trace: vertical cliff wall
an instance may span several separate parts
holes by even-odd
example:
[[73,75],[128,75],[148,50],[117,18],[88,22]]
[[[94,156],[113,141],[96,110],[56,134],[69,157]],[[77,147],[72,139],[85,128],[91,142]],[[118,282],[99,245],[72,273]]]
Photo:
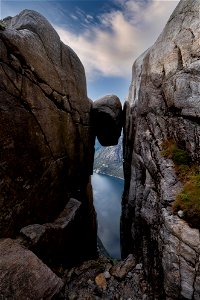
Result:
[[[61,277],[60,270],[97,256],[97,244],[96,215],[93,204],[93,198],[90,177],[93,171],[94,145],[96,135],[106,145],[116,144],[120,134],[122,125],[121,119],[122,109],[120,101],[115,95],[107,96],[94,104],[87,97],[85,73],[83,65],[72,49],[62,43],[58,35],[46,19],[38,13],[34,11],[25,10],[13,18],[9,17],[0,21],[0,158],[0,298],[5,299],[51,299],[63,289],[64,282],[52,271],[56,271]],[[108,126],[111,137],[107,133]]]
[[32,224],[42,224],[52,222],[59,216],[71,198],[75,198],[81,203],[79,220],[81,225],[72,239],[68,240],[68,249],[71,245],[71,240],[77,240],[79,246],[77,252],[79,256],[94,254],[96,250],[96,225],[90,181],[93,167],[93,158],[94,138],[91,127],[90,115],[92,104],[87,97],[85,71],[79,59],[72,49],[62,43],[58,35],[46,19],[36,12],[26,10],[13,18],[8,18],[3,21],[0,32],[0,116],[1,120],[0,129],[0,146],[1,150],[0,165],[0,237],[16,237],[22,227]]
[[[188,173],[193,166],[198,169],[200,162],[200,144],[199,140],[200,130],[200,49],[199,45],[200,37],[200,0],[182,0],[170,18],[164,30],[154,45],[143,54],[133,65],[133,78],[130,88],[128,100],[125,104],[125,113],[126,117],[124,143],[124,153],[125,189],[123,199],[123,209],[121,222],[122,252],[123,257],[130,253],[135,253],[138,260],[142,262],[146,275],[154,290],[154,299],[200,299],[200,239],[199,230],[191,227],[173,211],[172,207],[178,193],[182,191],[184,183],[180,175],[180,169],[170,155],[163,152],[168,150],[165,144],[171,144],[187,155],[189,162]],[[182,216],[183,212],[179,210],[179,215]]]

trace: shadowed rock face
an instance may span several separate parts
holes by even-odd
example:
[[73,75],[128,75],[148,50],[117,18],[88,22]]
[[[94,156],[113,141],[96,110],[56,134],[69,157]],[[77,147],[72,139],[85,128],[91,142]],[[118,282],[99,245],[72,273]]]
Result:
[[162,145],[164,141],[171,139],[186,150],[193,162],[200,165],[200,145],[199,141],[200,129],[200,108],[199,104],[200,96],[200,54],[199,49],[200,31],[199,0],[183,1],[179,3],[164,30],[154,45],[148,50],[133,64],[133,79],[130,87],[129,98],[125,105],[126,116],[124,154],[125,189],[123,201],[122,226],[122,250],[124,258],[129,253],[136,253],[139,260],[143,262],[146,275],[154,288],[154,299],[200,299],[200,269],[199,265],[200,253],[200,237],[198,229],[190,228],[187,223],[172,213],[172,204],[181,188],[182,184],[176,174],[173,161],[162,156]]
[[1,150],[0,161],[0,218],[0,237],[15,237],[23,227],[33,224],[53,223],[64,209],[70,198],[74,198],[81,202],[79,213],[80,217],[75,232],[81,227],[76,240],[84,241],[88,256],[96,251],[96,219],[93,204],[90,177],[93,171],[93,164],[95,131],[92,118],[94,110],[100,126],[100,117],[105,125],[104,115],[109,118],[108,131],[111,137],[110,141],[106,131],[102,129],[101,136],[109,146],[117,142],[118,134],[121,130],[121,105],[117,96],[107,96],[92,107],[92,102],[87,97],[85,73],[84,68],[76,54],[67,46],[62,43],[58,35],[46,19],[37,12],[26,10],[15,17],[5,19],[0,29],[0,74],[1,78],[0,87],[0,116],[1,120],[0,129],[0,146]]
[[97,100],[93,103],[93,106],[92,117],[95,134],[97,137],[102,146],[107,146],[116,145],[118,144],[118,140],[120,136],[122,127],[122,108],[121,103],[118,97],[114,95],[108,95],[104,97]]
[[[94,208],[90,176],[93,171],[93,166],[95,131],[92,118],[93,114],[92,102],[87,98],[85,71],[79,59],[72,49],[62,43],[58,35],[48,21],[37,12],[26,10],[15,17],[5,19],[0,25],[0,147],[0,237],[13,237],[17,240],[2,239],[0,246],[0,269],[4,271],[0,276],[0,295],[5,298],[10,296],[12,290],[12,297],[19,298],[50,299],[62,289],[63,283],[44,263],[53,268],[60,266],[71,266],[89,258],[95,257],[97,252],[96,214]],[[121,130],[120,115],[122,110],[118,98],[114,96],[105,98],[102,104],[106,115],[110,118],[108,123],[111,139],[105,132],[100,135],[107,145],[112,145],[117,142],[117,132]],[[102,111],[95,113],[99,123]],[[40,280],[42,272],[45,276]]]
[[94,138],[91,127],[90,116],[92,104],[87,98],[85,74],[84,69],[79,59],[73,51],[61,42],[59,37],[53,28],[46,19],[36,12],[26,10],[13,18],[5,19],[5,29],[0,31],[0,100],[0,117],[1,121],[0,128],[0,146],[1,150],[0,161],[0,237],[13,237],[18,234],[21,228],[34,223],[41,224],[54,221],[64,208],[71,197],[81,202],[80,212],[82,219],[77,239],[86,241],[81,253],[83,254],[85,246],[89,256],[96,251],[96,224],[91,192],[90,177],[93,167],[93,152]]
[[[91,216],[92,222],[94,224],[94,210],[88,195],[90,188],[89,177],[93,169],[94,141],[94,129],[91,121],[92,103],[87,97],[85,74],[84,69],[79,59],[72,49],[62,43],[58,35],[48,21],[37,12],[26,10],[15,17],[4,19],[4,25],[0,30],[0,74],[1,78],[0,87],[0,115],[1,119],[0,130],[1,139],[0,174],[2,179],[0,183],[0,236],[13,236],[24,226],[34,223],[44,223],[53,221],[65,206],[71,196],[83,203],[82,210]],[[117,143],[118,134],[121,130],[120,116],[121,112],[121,105],[117,96],[107,96],[94,104],[95,114],[99,128],[103,124],[102,129],[99,134],[104,144],[111,145]]]

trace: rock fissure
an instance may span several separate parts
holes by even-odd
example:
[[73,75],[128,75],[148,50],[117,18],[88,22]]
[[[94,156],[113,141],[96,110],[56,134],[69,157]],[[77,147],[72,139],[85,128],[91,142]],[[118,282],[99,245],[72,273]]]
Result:
[[178,61],[178,70],[183,70],[184,66],[182,54],[181,49],[178,45],[175,45],[175,49],[177,49]]
[[56,163],[56,160],[53,152],[46,136],[41,124],[40,123],[33,111],[30,107],[28,103],[24,101],[23,100],[22,96],[23,90],[23,80],[22,78],[22,82],[21,93],[20,98],[22,102],[22,104],[29,112],[33,117],[35,120],[40,129],[41,132],[44,138],[44,140],[48,148],[51,155],[51,156]]
[[[61,86],[62,85],[62,81],[58,72],[57,71],[56,67],[54,66],[54,62],[50,56],[46,47],[46,44],[44,42],[42,36],[41,38],[41,33],[34,29],[34,28],[31,24],[30,27],[30,31],[31,33],[35,33],[36,35],[39,39],[42,44],[43,48],[45,51],[47,57],[51,63],[54,67],[54,69],[57,75],[57,79],[58,77],[60,81]],[[25,25],[23,27],[23,25],[17,28],[18,31],[25,29],[25,30],[29,30],[29,26],[27,26],[27,24]],[[29,18],[33,20],[35,24],[36,23],[38,22],[37,18],[35,18],[30,14],[29,13]]]
[[[191,228],[183,219],[184,211],[173,212],[172,206],[177,194],[181,191],[182,185],[171,157],[162,157],[162,145],[166,140],[173,139],[182,149],[187,151],[191,160],[199,164],[199,49],[198,40],[200,35],[198,9],[200,0],[181,0],[162,33],[154,45],[143,54],[134,64],[132,81],[123,114],[120,101],[115,95],[108,95],[92,103],[87,96],[84,68],[73,50],[63,44],[50,24],[39,13],[26,10],[15,17],[5,19],[0,35],[2,49],[0,56],[2,81],[0,90],[1,106],[0,144],[1,148],[0,165],[2,176],[0,183],[0,259],[0,267],[3,271],[0,275],[0,293],[5,298],[13,294],[22,296],[36,295],[36,299],[42,298],[47,299],[91,299],[174,300],[185,299],[198,300],[200,296],[200,238],[199,229]],[[122,202],[121,233],[122,260],[117,262],[97,254],[96,216],[94,211],[90,178],[93,166],[95,136],[103,146],[116,145],[121,132],[122,120],[124,118],[124,163],[125,185]],[[13,262],[17,259],[17,275],[22,288],[6,284],[13,281],[16,271]],[[30,269],[38,276],[30,275]],[[34,51],[34,47],[38,49],[38,53]]]
[[[57,108],[68,113],[73,112],[79,114],[79,111],[73,107],[72,106],[69,99],[69,95],[62,94],[56,91],[52,90],[50,94],[46,92],[45,91],[41,86],[41,84],[43,84],[47,86],[47,90],[48,88],[52,88],[45,82],[41,79],[39,78],[37,74],[33,72],[32,67],[27,65],[23,65],[20,70],[25,70],[24,72],[16,71],[12,65],[6,64],[8,67],[12,67],[15,72],[21,74],[19,75],[23,75],[23,79],[25,77],[31,81],[32,83],[37,85],[42,91],[47,98],[54,103]],[[5,69],[4,70],[4,71],[10,81],[19,92],[22,91],[22,87],[18,88],[17,86],[9,76]],[[65,104],[64,106],[64,100],[65,102],[67,98],[68,102],[69,108],[68,110]],[[79,125],[80,124],[84,125],[83,120],[80,119]],[[2,69],[4,63],[1,63]],[[28,69],[30,73],[26,73]],[[77,123],[77,117],[76,119],[75,117],[76,121]],[[31,78],[30,76],[31,73]]]
[[[0,67],[2,68],[3,72],[11,84],[16,89],[20,96],[20,90],[22,89],[19,89],[13,81],[5,70],[3,66],[3,63],[1,63]],[[13,96],[16,95],[10,91],[8,93]],[[4,85],[4,89],[7,93],[7,86],[6,88],[5,84],[2,85]]]

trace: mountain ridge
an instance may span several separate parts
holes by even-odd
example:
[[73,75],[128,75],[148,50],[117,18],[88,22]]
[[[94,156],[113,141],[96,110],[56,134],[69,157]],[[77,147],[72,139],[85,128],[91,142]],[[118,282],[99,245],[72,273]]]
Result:
[[93,170],[95,173],[99,173],[115,177],[120,179],[124,179],[123,170],[123,160],[122,147],[123,139],[122,134],[120,138],[117,145],[108,147],[99,146],[98,141],[96,143],[96,147],[94,159],[94,165]]

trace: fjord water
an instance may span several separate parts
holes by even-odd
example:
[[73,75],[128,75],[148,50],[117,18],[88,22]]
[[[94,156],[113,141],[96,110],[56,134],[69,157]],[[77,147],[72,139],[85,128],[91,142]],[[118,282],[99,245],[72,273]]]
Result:
[[102,242],[105,248],[111,257],[116,258],[120,258],[120,227],[121,205],[121,198],[124,184],[124,180],[109,176],[100,174],[93,173],[95,174],[92,177],[92,181],[94,200],[94,205],[97,213],[98,227],[98,235]]

